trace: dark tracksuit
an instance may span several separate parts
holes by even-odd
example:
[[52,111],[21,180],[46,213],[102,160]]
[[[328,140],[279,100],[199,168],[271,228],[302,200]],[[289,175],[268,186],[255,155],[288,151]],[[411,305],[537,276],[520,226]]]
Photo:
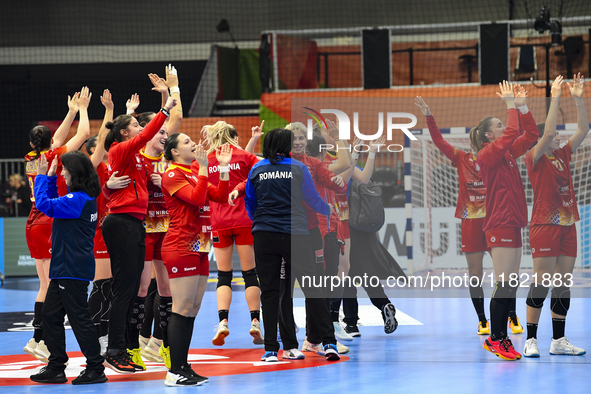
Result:
[[37,208],[49,217],[54,217],[52,231],[52,254],[49,273],[50,282],[43,308],[43,324],[46,344],[50,353],[48,369],[59,371],[64,371],[67,360],[64,323],[66,313],[82,352],[86,358],[86,369],[103,372],[104,368],[97,333],[94,327],[87,300],[88,283],[93,280],[95,272],[95,262],[93,249],[97,220],[97,211],[96,200],[83,192],[70,193],[62,197],[58,197],[56,181],[58,176],[50,177],[38,174],[34,188]]
[[[316,272],[312,249],[310,243],[306,215],[302,205],[303,201],[311,208],[322,214],[328,215],[331,209],[318,195],[307,167],[299,161],[285,158],[273,165],[266,159],[259,162],[250,170],[246,185],[245,205],[249,216],[253,221],[253,228],[255,259],[259,276],[264,327],[266,333],[276,332],[279,312],[281,272],[282,259],[285,260],[285,273],[290,272],[302,285],[302,276],[313,277]],[[309,301],[314,324],[322,335],[322,341],[325,345],[336,344],[332,322],[321,288],[301,286],[304,294]],[[275,335],[265,335],[265,351],[279,351],[279,344]],[[295,339],[295,327],[291,325],[284,328],[290,331],[287,336]],[[284,349],[297,348],[297,342],[284,345]],[[286,286],[286,292],[291,292],[291,286]],[[287,278],[286,284],[291,284],[291,278]]]

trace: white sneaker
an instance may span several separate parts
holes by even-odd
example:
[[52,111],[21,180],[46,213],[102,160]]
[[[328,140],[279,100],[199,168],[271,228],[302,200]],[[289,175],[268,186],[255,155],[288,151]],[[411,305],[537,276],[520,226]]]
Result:
[[574,356],[586,354],[585,350],[572,345],[566,337],[563,337],[557,340],[552,339],[551,343],[550,352],[548,352],[552,355],[570,355]]
[[353,341],[353,337],[349,334],[345,332],[344,328],[342,326],[339,322],[333,322],[334,330],[335,332],[335,336],[339,339],[343,341],[349,341],[347,342]]
[[162,340],[156,339],[155,337],[151,337],[148,343],[140,352],[142,358],[158,363],[164,363],[164,359],[159,353],[160,347],[162,344]]
[[283,350],[283,353],[282,358],[284,359],[297,360],[304,359],[305,355],[300,351],[298,349],[294,348],[294,349],[287,350]]
[[50,357],[50,353],[43,339],[38,344],[37,348],[34,351],[36,357],[41,361],[47,363],[49,362],[48,359]]
[[349,347],[346,346],[337,341],[337,350],[339,354],[345,354],[349,352],[350,351]]
[[38,345],[38,341],[37,343],[34,338],[31,338],[23,349],[25,352],[33,356],[33,357],[37,357],[37,355],[35,353],[35,349],[36,349]]
[[260,322],[255,318],[252,322],[249,333],[253,338],[253,344],[255,344],[259,345],[264,344],[264,339],[263,334],[261,328]]
[[189,368],[181,367],[179,370],[175,371],[176,373],[169,371],[166,376],[165,382],[164,382],[166,386],[175,387],[180,387],[197,386],[202,385],[206,381],[197,378],[190,372]]
[[100,353],[100,354],[104,356],[106,354],[108,346],[108,335],[104,335],[106,336],[99,337],[99,343],[101,348]]
[[149,337],[147,338],[140,335],[139,336],[139,346],[141,350],[145,348],[148,344],[150,339]]
[[228,321],[229,320],[225,319],[221,321],[220,322],[216,329],[216,334],[212,340],[212,344],[216,346],[223,346],[225,343],[225,339],[230,333],[228,325]]
[[531,338],[526,341],[523,353],[524,358],[525,357],[540,357],[539,349],[538,348],[537,343],[537,339],[535,338]]
[[325,354],[322,344],[314,344],[310,342],[305,339],[303,343],[302,350],[304,352],[312,352],[322,356],[326,355]]

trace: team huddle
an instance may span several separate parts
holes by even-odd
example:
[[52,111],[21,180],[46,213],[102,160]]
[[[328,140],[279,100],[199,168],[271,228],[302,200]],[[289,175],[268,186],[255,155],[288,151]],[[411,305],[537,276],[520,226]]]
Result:
[[[252,128],[252,138],[242,150],[235,128],[223,121],[202,128],[203,143],[195,143],[188,135],[178,132],[183,117],[177,71],[168,65],[165,79],[150,73],[153,89],[162,95],[161,111],[136,113],[140,98],[135,94],[126,102],[127,114],[113,117],[114,103],[107,89],[100,98],[106,112],[98,135],[91,137],[88,110],[92,95],[86,87],[68,99],[69,113],[53,136],[46,126],[38,126],[29,131],[32,150],[26,157],[33,207],[26,228],[27,242],[41,282],[35,305],[34,335],[23,350],[49,364],[30,378],[39,383],[66,383],[67,358],[63,318],[67,315],[87,364],[73,384],[105,383],[104,367],[123,374],[146,370],[145,359],[167,366],[166,386],[197,386],[210,380],[192,370],[187,358],[194,325],[206,289],[209,272],[209,253],[213,247],[218,270],[217,297],[219,322],[212,344],[221,347],[230,333],[228,320],[232,296],[232,257],[234,244],[240,261],[250,319],[248,331],[253,343],[264,346],[263,362],[278,362],[279,339],[283,344],[283,359],[296,360],[306,358],[302,351],[318,353],[331,362],[350,350],[335,338],[347,341],[358,335],[356,299],[343,299],[344,288],[330,294],[316,288],[305,288],[307,317],[306,338],[300,352],[293,315],[292,289],[298,275],[338,274],[361,262],[348,261],[353,233],[348,230],[348,201],[350,181],[368,183],[380,141],[373,142],[364,169],[357,166],[358,155],[349,153],[347,141],[339,141],[337,125],[315,130],[314,139],[308,144],[304,124],[296,123],[265,133],[262,160],[253,153],[264,123]],[[397,328],[396,310],[381,288],[372,291],[374,304],[382,313],[386,334]],[[63,144],[77,112],[81,115],[76,135]],[[341,302],[346,312],[346,329],[338,322]],[[334,153],[318,148],[328,143],[341,148]],[[93,283],[89,298],[86,293],[89,281]]]

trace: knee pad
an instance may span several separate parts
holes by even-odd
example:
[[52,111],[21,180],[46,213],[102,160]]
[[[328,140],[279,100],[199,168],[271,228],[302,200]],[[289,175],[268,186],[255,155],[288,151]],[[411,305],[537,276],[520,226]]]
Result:
[[553,288],[551,295],[551,311],[557,314],[565,317],[570,306],[570,297],[571,295],[569,287],[562,286]]
[[227,286],[231,288],[233,273],[232,271],[218,271],[218,281],[216,289],[222,286]]
[[516,288],[509,285],[509,282],[499,282],[497,281],[494,288],[493,293],[491,298],[492,298],[503,304],[505,304],[507,300],[515,296]]
[[526,301],[527,305],[533,308],[538,308],[536,309],[542,308],[545,299],[548,293],[549,289],[550,288],[532,283],[530,286]]
[[259,287],[259,283],[256,268],[246,271],[242,271],[242,275],[244,279],[245,285],[245,289],[253,286],[255,287]]

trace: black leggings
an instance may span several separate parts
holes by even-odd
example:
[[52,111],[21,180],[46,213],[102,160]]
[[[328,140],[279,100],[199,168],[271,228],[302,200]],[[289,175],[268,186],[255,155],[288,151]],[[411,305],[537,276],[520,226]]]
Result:
[[145,249],[145,230],[141,220],[127,214],[109,214],[105,220],[103,226],[103,235],[111,260],[111,267],[113,276],[112,289],[113,296],[111,306],[111,312],[109,322],[109,349],[113,354],[115,350],[121,351],[126,349],[129,341],[128,330],[132,306],[139,289],[141,275],[144,267]]

